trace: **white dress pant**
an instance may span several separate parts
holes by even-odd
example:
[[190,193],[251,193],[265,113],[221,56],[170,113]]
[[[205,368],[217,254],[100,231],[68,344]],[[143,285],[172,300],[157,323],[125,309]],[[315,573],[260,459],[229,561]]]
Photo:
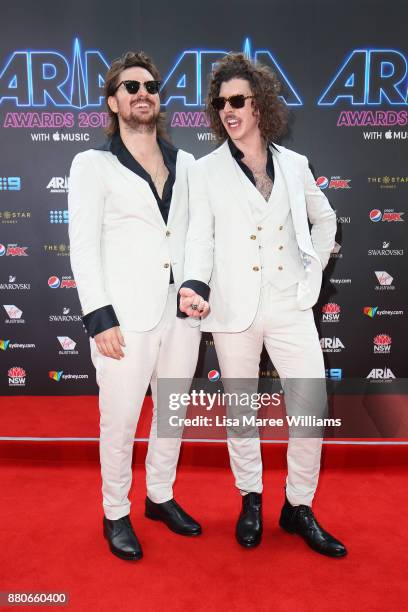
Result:
[[146,460],[147,495],[154,503],[164,503],[173,497],[172,487],[174,483],[181,442],[180,438],[162,438],[157,436],[157,378],[191,379],[195,372],[201,335],[198,327],[191,326],[188,320],[176,318],[176,291],[174,285],[170,285],[168,298],[162,318],[156,327],[146,332],[122,331],[126,346],[122,348],[126,357],[117,360],[101,355],[97,349],[95,341],[91,339],[91,357],[96,370],[96,376],[99,387],[100,431],[100,454],[102,481],[103,507],[106,518],[116,520],[130,513],[130,504],[128,497],[132,479],[132,457],[135,432],[149,382],[152,389],[153,408],[152,423]]
[[[258,379],[260,358],[263,343],[281,379],[325,379],[325,370],[322,352],[312,310],[299,310],[296,303],[297,284],[281,292],[268,283],[262,288],[259,305],[254,321],[247,330],[236,333],[212,333],[223,379]],[[288,472],[286,483],[286,492],[289,502],[293,505],[305,504],[311,506],[319,476],[322,438],[309,438],[291,437],[289,441],[287,454]],[[246,438],[228,437],[228,446],[231,466],[235,479],[236,485],[243,495],[248,492],[262,492],[262,464],[259,437]],[[290,405],[286,410],[290,413]]]

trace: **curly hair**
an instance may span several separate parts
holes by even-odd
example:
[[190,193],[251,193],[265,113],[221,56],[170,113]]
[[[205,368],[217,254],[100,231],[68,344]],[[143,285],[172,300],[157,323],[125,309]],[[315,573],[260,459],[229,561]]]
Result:
[[[105,77],[104,90],[105,100],[108,113],[108,124],[104,131],[110,138],[119,131],[119,123],[117,114],[112,111],[108,104],[108,98],[114,94],[118,85],[119,78],[122,71],[128,68],[135,67],[140,67],[146,69],[152,76],[154,80],[161,80],[159,71],[151,58],[142,51],[136,52],[128,51],[119,58],[113,61]],[[165,113],[161,112],[158,118],[156,128],[159,137],[168,139],[165,128]]]
[[227,54],[217,63],[211,76],[208,94],[206,100],[206,111],[213,131],[218,141],[223,142],[229,137],[220,117],[218,111],[212,107],[211,100],[219,95],[221,84],[234,78],[246,79],[249,83],[254,97],[252,101],[253,108],[259,111],[259,128],[261,135],[265,142],[270,143],[280,139],[286,131],[288,122],[288,108],[280,98],[281,85],[276,76],[266,65],[248,60],[242,53]]

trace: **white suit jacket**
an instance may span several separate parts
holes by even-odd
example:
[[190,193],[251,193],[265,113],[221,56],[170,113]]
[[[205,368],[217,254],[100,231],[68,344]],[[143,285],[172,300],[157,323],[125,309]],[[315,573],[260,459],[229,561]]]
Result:
[[[249,202],[237,178],[235,161],[226,142],[210,154],[196,161],[188,171],[190,218],[185,257],[184,280],[188,286],[190,279],[210,285],[210,313],[202,322],[201,331],[218,332],[238,332],[247,329],[255,317],[259,301],[261,286],[260,257],[257,241],[251,240],[250,236],[258,233]],[[336,216],[324,194],[316,185],[306,157],[281,146],[274,145],[279,151],[273,158],[279,165],[286,182],[297,243],[305,269],[305,280],[299,281],[297,298],[299,309],[308,309],[314,305],[319,296],[322,279],[322,271],[327,264],[334,242],[336,230]],[[310,233],[309,221],[313,225]]]
[[187,168],[195,161],[193,156],[181,150],[177,152],[176,174],[167,226],[162,217],[156,200],[147,182],[122,164],[111,151],[89,150],[78,154],[74,159],[70,171],[69,194],[69,226],[71,265],[76,282],[84,316],[104,306],[112,305],[120,326],[124,329],[136,331],[147,331],[156,326],[162,316],[167,299],[171,266],[176,287],[182,283],[185,241],[188,224],[188,195]]

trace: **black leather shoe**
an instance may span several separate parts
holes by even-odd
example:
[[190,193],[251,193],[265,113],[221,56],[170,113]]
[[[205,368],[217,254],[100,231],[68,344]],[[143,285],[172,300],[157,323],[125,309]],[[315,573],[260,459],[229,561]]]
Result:
[[166,524],[170,530],[180,535],[195,536],[202,534],[202,527],[189,515],[184,511],[174,499],[168,501],[163,503],[154,503],[146,496],[145,507],[145,516],[153,520],[159,520]]
[[143,555],[141,546],[133,530],[129,514],[117,520],[110,520],[104,517],[103,522],[103,532],[105,537],[108,541],[111,552],[118,557],[125,560],[132,560],[132,561],[141,559]]
[[314,516],[311,507],[304,505],[292,506],[286,498],[285,503],[282,509],[279,524],[283,529],[290,533],[300,535],[310,547],[317,552],[332,557],[342,557],[347,554],[347,550],[343,544],[332,536],[321,527]]
[[262,521],[262,495],[254,492],[252,492],[242,496],[242,508],[236,527],[236,538],[240,545],[248,548],[257,546],[261,541],[263,528]]

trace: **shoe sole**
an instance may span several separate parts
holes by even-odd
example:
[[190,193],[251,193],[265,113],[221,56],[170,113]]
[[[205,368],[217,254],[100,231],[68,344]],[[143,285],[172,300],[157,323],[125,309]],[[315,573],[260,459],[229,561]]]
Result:
[[198,536],[202,534],[202,529],[196,532],[191,532],[187,533],[176,529],[169,525],[161,518],[151,514],[146,511],[145,513],[145,517],[151,520],[162,522],[165,526],[166,525],[168,529],[175,533],[179,535],[185,535],[183,536],[193,537]]
[[346,556],[347,554],[347,550],[343,553],[337,554],[331,554],[327,552],[322,551],[310,545],[307,541],[301,534],[297,534],[297,532],[287,527],[279,521],[279,525],[283,530],[292,535],[299,535],[310,549],[322,555],[332,558],[341,558]]
[[109,548],[112,554],[119,558],[123,560],[130,561],[136,561],[140,560],[144,556],[142,550],[139,554],[130,556],[126,555],[126,553],[121,553],[112,547],[108,537],[104,532],[103,534],[105,538],[108,542]]
[[240,546],[247,549],[254,548],[255,548],[261,544],[261,539],[258,541],[254,543],[247,543],[241,542],[237,537],[236,540]]

